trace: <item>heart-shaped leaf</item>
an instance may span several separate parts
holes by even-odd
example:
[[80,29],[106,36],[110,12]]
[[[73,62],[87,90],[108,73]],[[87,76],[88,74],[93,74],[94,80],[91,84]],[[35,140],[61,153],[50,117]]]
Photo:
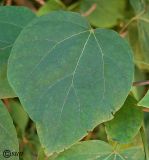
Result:
[[1,117],[0,122],[0,159],[2,160],[6,160],[4,159],[8,158],[12,160],[17,160],[20,158],[16,156],[15,157],[11,157],[11,152],[19,152],[19,145],[18,143],[16,131],[14,127],[13,122],[7,110],[6,109],[3,105],[1,101],[0,102],[0,119]]
[[7,98],[14,97],[16,96],[14,92],[11,88],[8,82],[7,77],[7,64],[8,58],[10,54],[11,49],[16,39],[20,33],[21,31],[35,16],[29,9],[22,7],[11,7],[9,6],[3,7],[1,5],[0,10],[0,98]]
[[125,41],[115,32],[110,30],[100,29],[93,30],[85,19],[76,13],[60,11],[61,12],[54,12],[48,15],[43,16],[36,19],[32,22],[22,31],[13,48],[9,61],[8,73],[9,81],[19,97],[23,105],[30,116],[36,123],[38,132],[41,142],[49,154],[55,151],[60,151],[70,146],[84,136],[97,125],[113,118],[113,113],[120,109],[124,102],[131,88],[133,76],[133,63],[131,54],[131,50]]

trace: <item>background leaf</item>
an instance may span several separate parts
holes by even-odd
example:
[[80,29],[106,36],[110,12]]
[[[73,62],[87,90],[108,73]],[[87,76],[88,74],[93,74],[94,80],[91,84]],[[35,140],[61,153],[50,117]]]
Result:
[[88,141],[84,142],[81,142],[77,144],[76,144],[69,149],[59,154],[56,158],[52,159],[53,160],[126,160],[124,159],[133,160],[144,160],[144,153],[142,148],[140,147],[134,147],[126,149],[120,149],[122,150],[117,149],[102,141]]
[[22,7],[12,7],[9,6],[5,7],[0,7],[0,98],[7,98],[14,97],[16,96],[14,92],[9,85],[7,78],[7,64],[8,58],[10,54],[11,49],[14,43],[14,42],[20,33],[23,28],[28,24],[28,22],[32,20],[35,16],[29,9]]
[[39,10],[37,14],[38,15],[43,15],[48,13],[52,11],[61,10],[65,10],[66,8],[66,7],[62,2],[61,0],[49,0],[46,2],[47,3],[43,5]]
[[137,24],[136,27],[137,27],[133,32],[133,27],[129,33],[131,37],[130,36],[130,40],[133,40],[131,34],[135,31],[137,35],[137,36],[134,34],[136,40],[134,42],[136,43],[132,43],[134,50],[136,54],[135,55],[136,64],[142,69],[149,69],[149,47],[148,43],[149,39],[149,26],[148,28],[149,22],[149,11],[148,7],[149,5],[149,1],[145,0],[132,0],[130,1],[135,11],[136,15]]
[[[134,96],[138,101],[144,96],[145,90],[145,86],[132,86],[132,92]],[[146,75],[144,71],[143,73],[142,69],[141,71],[136,65],[135,69],[134,78],[134,82],[138,82],[146,79]]]
[[126,4],[126,0],[84,0],[82,1],[81,2],[81,12],[84,13],[85,13],[90,10],[93,5],[97,6],[96,7],[92,12],[92,13],[87,16],[87,17],[89,21],[93,26],[100,27],[112,27],[117,24],[119,23],[117,22],[123,18],[123,16]]
[[13,48],[9,61],[9,67],[8,71],[9,81],[19,97],[23,105],[30,116],[36,123],[40,140],[46,151],[49,154],[56,151],[60,151],[70,146],[84,136],[97,125],[113,118],[114,113],[121,108],[130,90],[133,77],[133,65],[131,53],[131,50],[125,41],[115,32],[109,30],[99,29],[93,31],[86,20],[78,14],[69,12],[64,12],[54,12],[48,15],[38,18],[32,22],[22,31]]
[[136,136],[140,129],[143,121],[143,113],[141,107],[139,107],[137,106],[137,102],[132,96],[128,96],[128,97],[122,108],[115,114],[114,119],[106,123],[106,128],[107,134],[111,139],[116,141],[120,143],[130,143],[135,136]]
[[[14,127],[13,122],[8,112],[0,100],[0,119],[1,117],[0,126],[0,158],[1,160],[5,160],[6,159],[3,155],[3,151],[6,150],[10,150],[11,152],[16,151],[14,152],[19,152],[19,147],[17,137],[16,131]],[[20,159],[16,156],[13,156],[8,159],[12,160],[18,160]]]
[[139,106],[143,106],[144,107],[149,108],[149,90],[147,93],[141,100],[138,104]]
[[26,127],[29,120],[28,114],[26,113],[21,105],[18,101],[13,100],[9,100],[9,103],[10,113],[13,120],[19,129],[21,133],[22,137],[24,134],[24,132]]

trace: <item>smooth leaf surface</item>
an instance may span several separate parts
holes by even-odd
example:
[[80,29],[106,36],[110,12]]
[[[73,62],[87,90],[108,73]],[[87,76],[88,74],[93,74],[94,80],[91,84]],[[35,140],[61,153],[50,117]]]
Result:
[[[123,15],[126,4],[126,1],[124,0],[85,0],[81,1],[81,9],[82,13],[86,13],[88,12],[91,14],[87,15],[87,17],[88,19],[93,26],[100,27],[112,27],[117,24],[119,20],[123,18]],[[90,13],[91,8],[93,8],[93,5],[96,5],[96,8]]]
[[77,144],[76,144],[69,149],[64,151],[65,152],[60,153],[57,157],[52,159],[53,160],[144,160],[145,156],[144,155],[143,149],[140,147],[134,147],[126,149],[120,149],[122,150],[114,149],[113,147],[106,143],[102,141],[88,141],[84,142],[81,142]]
[[144,107],[149,108],[149,90],[147,93],[141,100],[138,104],[139,106],[143,106]]
[[5,7],[0,7],[0,98],[7,98],[14,97],[16,96],[14,92],[11,88],[8,82],[7,77],[7,64],[8,58],[10,54],[11,49],[16,39],[20,33],[23,28],[28,24],[28,22],[32,20],[35,16],[29,9],[22,7],[12,7],[9,6]]
[[140,129],[143,121],[143,113],[141,107],[139,107],[137,106],[137,102],[132,96],[128,96],[128,97],[122,108],[115,114],[114,119],[106,123],[106,128],[107,134],[111,139],[120,143],[130,143],[135,136],[136,136]]
[[130,90],[133,77],[133,65],[131,53],[131,50],[125,41],[115,32],[110,30],[100,29],[93,30],[85,19],[76,13],[60,11],[62,12],[54,12],[48,15],[43,16],[36,19],[31,23],[22,31],[13,48],[9,61],[8,73],[9,81],[19,97],[23,105],[30,116],[36,123],[39,136],[42,144],[46,150],[47,153],[50,154],[55,151],[60,151],[70,146],[84,136],[97,125],[113,118],[114,113],[121,108]]
[[[16,131],[14,127],[13,122],[8,112],[0,100],[0,120],[1,118],[0,125],[0,159],[2,160],[6,160],[6,159],[3,155],[3,151],[6,150],[10,150],[12,153],[13,151],[18,152],[19,150],[19,145],[18,143]],[[8,159],[12,160],[16,160],[20,159],[17,157],[13,157],[13,156]]]

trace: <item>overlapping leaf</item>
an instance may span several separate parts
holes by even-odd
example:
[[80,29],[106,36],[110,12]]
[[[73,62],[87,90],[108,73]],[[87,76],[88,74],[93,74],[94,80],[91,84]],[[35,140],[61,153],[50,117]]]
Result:
[[87,13],[87,17],[90,22],[93,26],[100,27],[112,27],[117,24],[119,20],[123,18],[123,15],[126,4],[126,1],[124,0],[105,0],[85,0],[81,1],[81,10],[83,13]]
[[136,136],[139,131],[139,130],[141,127],[143,119],[143,114],[141,110],[142,110],[141,108],[137,106],[137,102],[132,96],[128,96],[128,97],[125,103],[121,109],[115,114],[114,119],[106,123],[106,128],[108,136],[112,139],[119,142],[120,143],[130,143],[135,136]]
[[16,96],[14,92],[11,88],[8,82],[7,77],[7,64],[8,58],[10,54],[11,49],[14,43],[14,42],[20,33],[23,28],[23,27],[27,25],[29,21],[31,21],[35,16],[30,10],[22,7],[12,7],[8,6],[6,7],[0,7],[0,98],[8,98]]
[[[8,112],[4,106],[3,105],[1,101],[0,102],[0,158],[1,160],[5,160],[6,158],[4,157],[5,153],[4,151],[6,150],[10,150],[10,152],[19,152],[19,147],[17,137],[16,131],[13,124],[12,120]],[[17,160],[20,158],[11,156],[8,158],[11,160]],[[8,151],[6,156],[10,154]]]
[[131,50],[125,41],[115,32],[110,30],[100,29],[93,30],[85,19],[78,14],[69,12],[64,12],[54,12],[48,15],[40,17],[35,20],[31,23],[22,31],[13,48],[9,61],[8,73],[9,81],[19,97],[23,105],[30,116],[36,123],[38,132],[41,142],[49,154],[55,151],[60,151],[70,146],[84,136],[97,125],[113,118],[114,113],[121,108],[130,90],[133,77],[133,65],[131,53]]
[[66,7],[62,2],[61,0],[49,0],[46,2],[47,3],[43,5],[39,10],[37,14],[39,15],[43,15],[51,12],[52,11],[61,10],[65,10],[66,8]]
[[[140,147],[134,147],[126,149],[116,149],[108,144],[102,141],[87,141],[85,142],[81,142],[77,144],[76,144],[69,149],[59,154],[56,158],[52,158],[52,160],[144,160],[145,156],[142,148]],[[49,160],[51,160],[50,157]]]

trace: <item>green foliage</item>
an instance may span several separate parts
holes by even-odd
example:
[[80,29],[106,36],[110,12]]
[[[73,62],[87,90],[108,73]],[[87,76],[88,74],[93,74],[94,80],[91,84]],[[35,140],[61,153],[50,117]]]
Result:
[[[76,141],[85,136],[87,131],[92,129],[99,124],[113,118],[111,112],[115,113],[121,106],[124,102],[130,90],[133,76],[133,69],[131,51],[127,44],[119,37],[117,33],[109,30],[100,29],[92,30],[85,19],[77,14],[65,12],[53,12],[49,16],[44,16],[35,20],[23,30],[15,43],[9,60],[8,73],[9,81],[19,97],[22,103],[31,117],[37,124],[37,128],[41,141],[49,154],[55,151],[61,151],[63,148],[68,147]],[[115,74],[116,71],[122,74]],[[121,77],[126,78],[120,81]],[[61,130],[62,134],[59,134],[59,130]],[[56,127],[51,130],[53,125]],[[119,96],[115,97],[118,92]],[[31,59],[27,59],[29,55]],[[67,140],[63,138],[67,136]],[[44,25],[44,30],[42,29]]]
[[113,147],[106,143],[102,141],[85,141],[87,142],[83,142],[76,144],[69,149],[61,153],[55,158],[52,160],[123,160],[127,159],[132,160],[144,160],[144,156],[143,149],[140,147],[137,148],[135,147],[125,149],[119,148],[119,145],[117,148]]
[[128,143],[136,136],[138,132],[141,127],[143,119],[142,108],[137,106],[137,102],[132,96],[128,96],[128,97],[125,103],[121,109],[115,114],[114,119],[106,123],[106,130],[109,137],[114,140],[120,143]]
[[25,129],[29,120],[29,118],[27,114],[23,109],[23,108],[19,102],[13,100],[9,100],[10,113],[12,118],[14,122],[14,123],[18,126],[19,132],[20,130],[22,137],[25,131]]
[[126,5],[126,1],[124,0],[83,0],[81,3],[81,12],[85,13],[90,10],[93,6],[93,5],[97,6],[95,8],[89,16],[87,17],[89,21],[93,26],[100,27],[112,27],[116,25],[117,25],[119,20],[123,19],[123,16]]
[[[32,8],[35,13],[23,7],[0,6],[0,98],[2,101],[0,103],[0,159],[4,160],[6,159],[3,155],[3,150],[18,151],[24,152],[22,156],[12,156],[8,159],[17,160],[31,159],[45,160],[149,160],[149,150],[147,140],[143,126],[143,111],[148,111],[149,105],[149,93],[146,86],[149,82],[144,80],[148,79],[149,68],[149,47],[148,43],[149,37],[149,0],[106,0],[91,0],[93,1],[85,0],[72,1],[64,0],[49,0],[44,3],[44,1],[28,1],[24,0],[23,2]],[[18,1],[5,1],[2,5],[11,3],[16,5]],[[145,123],[148,129],[148,115],[145,114]],[[8,111],[4,108],[7,107]]]
[[7,77],[7,64],[8,58],[10,54],[12,46],[13,46],[14,42],[17,38],[22,29],[32,20],[35,16],[30,10],[22,7],[0,7],[0,98],[7,98],[14,97],[16,96],[14,92],[11,88],[8,82]]
[[[5,107],[2,103],[1,101],[0,104],[0,121],[1,119],[0,124],[0,149],[1,153],[0,155],[0,159],[6,159],[3,157],[3,153],[5,150],[16,151],[14,152],[19,152],[19,147],[17,137],[17,135],[14,127],[13,124],[12,120],[8,112]],[[18,158],[16,157],[13,157],[9,159],[13,160],[18,160]]]
[[[144,94],[145,86],[138,87],[136,86],[135,88],[135,85],[132,89],[132,92],[134,96],[138,101],[142,98]],[[141,70],[136,66],[135,69],[134,77],[134,81],[141,81],[141,79],[146,79],[146,77],[145,72]]]
[[[142,69],[147,69],[148,71],[149,65],[148,67],[149,60],[149,56],[148,51],[149,53],[149,47],[148,43],[149,39],[149,26],[148,28],[149,20],[149,12],[148,5],[149,7],[149,2],[145,0],[131,0],[131,3],[134,9],[136,14],[136,18],[135,18],[137,21],[135,28],[134,28],[130,30],[134,32],[134,36],[133,34],[135,40],[134,44],[134,48],[136,51],[136,55],[135,57],[137,65]],[[130,37],[132,33],[133,32],[130,32]]]
[[49,0],[44,6],[40,8],[37,14],[39,15],[43,15],[56,10],[65,10],[66,8],[66,6],[60,1],[62,0]]
[[138,104],[139,106],[143,106],[144,107],[149,108],[149,92],[147,92],[147,93],[141,100]]

